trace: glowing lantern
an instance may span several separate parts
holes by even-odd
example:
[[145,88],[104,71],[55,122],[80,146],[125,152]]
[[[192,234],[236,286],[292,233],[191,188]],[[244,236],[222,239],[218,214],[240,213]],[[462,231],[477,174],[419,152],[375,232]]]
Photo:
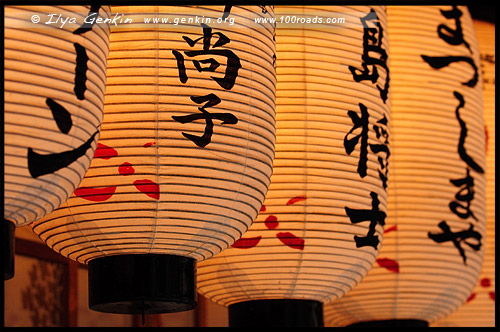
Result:
[[343,298],[325,307],[325,321],[328,326],[426,326],[450,314],[466,301],[476,283],[482,266],[486,225],[485,190],[486,186],[483,105],[479,52],[471,18],[466,7],[387,6],[388,28],[391,59],[392,104],[391,113],[391,148],[387,226],[382,249],[375,265],[366,278],[350,293]]
[[[5,52],[4,75],[4,234],[11,236],[3,239],[8,245],[6,252],[9,256],[4,267],[4,280],[12,277],[14,272],[13,245],[15,227],[26,225],[44,216],[60,206],[76,189],[88,168],[97,145],[102,115],[106,77],[106,61],[109,43],[109,23],[92,24],[92,20],[109,18],[109,6],[57,6],[7,6],[4,12],[4,48]],[[56,13],[67,20],[67,24],[56,23]]]
[[[487,180],[486,187],[486,213],[487,223],[486,238],[484,242],[485,251],[482,270],[478,281],[473,291],[467,299],[466,303],[455,312],[443,319],[435,322],[431,327],[495,327],[495,321],[495,202],[495,77],[495,25],[484,20],[474,19],[474,27],[478,41],[483,73],[483,87],[486,139],[486,176]],[[473,19],[475,12],[471,12]]]
[[[198,291],[213,302],[229,308],[229,326],[322,326],[322,304],[341,297],[361,280],[375,261],[382,239],[387,194],[385,189],[387,170],[390,98],[388,93],[389,79],[385,12],[383,7],[295,7],[277,6],[275,11],[278,24],[276,35],[277,61],[277,130],[276,153],[270,187],[261,213],[248,232],[229,249],[199,264],[198,271]],[[338,15],[347,19],[344,25],[322,25],[317,22],[321,17],[324,23]],[[290,18],[297,18],[296,22],[286,22]]]
[[[264,199],[270,181],[275,139],[275,112],[274,27],[269,23],[253,24],[253,16],[273,17],[272,9],[255,6],[235,7],[219,7],[125,6],[112,8],[112,12],[124,15],[123,24],[111,29],[106,92],[102,133],[96,155],[81,185],[63,206],[47,217],[35,223],[33,229],[51,248],[65,256],[89,265],[89,308],[99,311],[121,313],[153,313],[189,310],[195,306],[195,263],[220,252],[240,238],[256,217]],[[180,18],[178,24],[144,23],[147,17]]]

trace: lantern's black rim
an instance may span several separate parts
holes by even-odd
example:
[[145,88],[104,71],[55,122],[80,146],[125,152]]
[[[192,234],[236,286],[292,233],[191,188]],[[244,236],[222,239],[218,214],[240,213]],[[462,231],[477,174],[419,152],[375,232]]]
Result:
[[4,219],[4,224],[2,228],[3,246],[3,258],[4,276],[4,280],[9,280],[14,276],[15,244],[15,227],[16,227],[14,223]]
[[229,323],[230,327],[302,327],[323,327],[323,306],[322,302],[311,300],[281,299],[270,299],[268,300],[258,300],[242,302],[233,304],[228,307]]
[[193,258],[173,255],[147,254],[131,254],[102,257],[92,260],[88,263],[89,271],[89,308],[95,311],[110,313],[129,314],[150,314],[169,313],[190,310],[196,308],[196,262]]
[[356,323],[350,325],[347,327],[352,327],[356,328],[360,327],[364,328],[377,327],[427,327],[429,326],[428,322],[423,320],[407,319],[397,319],[393,320],[382,320],[368,321]]

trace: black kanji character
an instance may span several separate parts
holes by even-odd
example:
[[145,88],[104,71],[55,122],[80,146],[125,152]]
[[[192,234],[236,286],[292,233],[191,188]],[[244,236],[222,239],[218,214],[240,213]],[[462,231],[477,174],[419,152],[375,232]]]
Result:
[[221,102],[220,98],[213,93],[204,96],[192,97],[191,100],[198,104],[205,102],[204,106],[198,107],[202,114],[197,113],[184,116],[171,116],[174,120],[183,124],[192,122],[201,119],[205,119],[206,124],[203,136],[198,136],[183,132],[184,136],[194,142],[198,147],[204,147],[210,143],[213,132],[213,125],[214,127],[213,118],[222,121],[222,124],[236,124],[238,121],[237,117],[230,113],[211,113],[206,110],[206,108],[215,106]]
[[372,246],[375,250],[379,243],[378,236],[374,235],[377,223],[384,227],[385,223],[386,213],[379,210],[379,202],[378,196],[375,192],[371,192],[370,195],[372,198],[372,210],[364,209],[352,209],[348,207],[345,207],[345,210],[351,222],[355,224],[366,221],[370,221],[369,230],[368,234],[364,237],[354,236],[357,248],[365,246]]
[[455,5],[453,5],[451,10],[446,11],[444,10],[440,10],[442,15],[447,18],[455,20],[455,30],[443,24],[438,25],[438,33],[439,37],[449,44],[452,45],[457,45],[464,44],[470,52],[470,45],[465,41],[462,28],[460,19],[462,15],[462,11]]
[[[183,36],[183,39],[187,42],[190,47],[194,47],[200,40],[203,40],[203,50],[191,51],[185,51],[184,54],[188,57],[193,57],[207,55],[214,55],[223,56],[227,58],[225,73],[224,77],[222,78],[211,76],[223,89],[230,90],[234,85],[241,65],[239,57],[235,53],[230,50],[226,50],[214,49],[220,47],[230,42],[230,39],[222,33],[218,32],[212,33],[212,29],[208,26],[204,24],[201,24],[203,28],[203,37],[193,40],[187,36]],[[199,61],[194,59],[192,61],[196,69],[200,72],[204,71],[213,72],[220,66],[219,62],[213,58],[212,58]],[[184,62],[184,57],[178,50],[172,50],[173,55],[176,57],[180,81],[185,84],[188,79]],[[213,36],[218,36],[217,40],[211,47],[211,41]],[[209,67],[203,67],[202,64],[209,64]]]
[[[362,69],[359,69],[353,66],[348,67],[352,74],[355,81],[359,82],[363,80],[368,80],[375,84],[379,78],[377,66],[383,69],[386,73],[386,79],[383,88],[379,85],[376,86],[384,103],[385,103],[388,97],[389,85],[389,69],[387,65],[388,54],[382,47],[383,33],[383,29],[379,22],[375,11],[372,9],[366,16],[361,18],[364,29],[363,40]],[[374,21],[375,28],[370,28],[367,23],[369,21]],[[375,53],[379,56],[374,57]],[[369,67],[367,66],[371,66],[371,72]]]
[[[452,232],[449,226],[446,221],[441,221],[438,225],[443,232],[438,234],[429,232],[428,233],[429,238],[438,243],[442,243],[452,241],[454,245],[458,250],[463,260],[464,264],[466,264],[466,258],[465,251],[462,247],[462,242],[464,243],[477,252],[481,246],[481,234],[473,230],[473,226],[471,223],[468,230],[456,232]],[[465,241],[469,238],[477,239],[478,243],[472,243]]]

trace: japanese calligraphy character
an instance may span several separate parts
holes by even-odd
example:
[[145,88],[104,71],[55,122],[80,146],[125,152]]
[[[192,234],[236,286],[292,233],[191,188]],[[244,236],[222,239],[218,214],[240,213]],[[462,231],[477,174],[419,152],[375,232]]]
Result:
[[50,110],[58,128],[62,133],[67,134],[70,130],[73,124],[72,122],[71,115],[64,107],[52,99],[47,97],[46,102],[47,106],[49,106]]
[[87,55],[86,49],[78,43],[74,43],[76,54],[75,82],[74,90],[76,97],[80,100],[84,100],[84,94],[86,90],[86,84],[87,78],[86,74],[88,69],[87,64],[89,59]]
[[355,224],[366,221],[370,221],[369,230],[368,234],[364,237],[354,236],[356,247],[371,246],[376,249],[379,243],[378,236],[374,235],[377,223],[383,226],[385,223],[386,213],[379,210],[379,202],[378,196],[375,192],[371,192],[370,195],[372,198],[372,210],[362,209],[352,209],[348,207],[345,207],[345,210],[351,222]]
[[227,18],[230,14],[231,8],[232,10],[232,5],[226,5],[225,4],[224,13],[222,17],[222,19],[223,19]]
[[[429,232],[428,233],[429,238],[438,243],[442,243],[446,242],[451,241],[458,250],[460,254],[463,259],[464,264],[466,264],[466,258],[465,251],[462,247],[462,243],[464,243],[477,252],[481,246],[481,234],[473,230],[473,226],[471,223],[468,230],[456,232],[452,232],[449,226],[446,221],[441,221],[438,225],[443,232],[438,234]],[[476,239],[478,243],[473,243],[465,241],[470,238]]]
[[257,7],[261,8],[261,11],[263,14],[267,14],[268,12],[267,7],[266,9],[266,5],[260,5]]
[[[366,106],[361,103],[359,103],[361,113],[361,117],[354,111],[348,111],[348,114],[352,121],[354,125],[344,138],[344,145],[346,153],[349,155],[353,152],[357,144],[360,143],[360,154],[357,171],[362,178],[366,176],[367,168],[367,159],[368,147],[369,115]],[[357,128],[361,128],[361,133],[360,133],[352,138],[347,137],[354,132]]]
[[378,156],[378,160],[381,170],[379,168],[378,172],[384,188],[385,189],[387,188],[388,172],[388,165],[390,153],[388,145],[389,144],[388,137],[387,123],[387,119],[384,114],[384,116],[382,119],[377,121],[377,124],[373,126],[377,138],[379,139],[382,137],[385,139],[383,144],[370,144],[370,148],[373,153],[377,154],[381,152],[386,154],[385,158]]
[[184,116],[171,116],[174,120],[183,124],[192,122],[201,119],[205,119],[206,124],[203,136],[198,136],[183,132],[184,136],[194,142],[198,147],[204,147],[211,142],[211,137],[213,133],[213,125],[214,127],[213,118],[222,121],[222,124],[234,124],[238,123],[237,117],[230,113],[211,113],[206,110],[206,108],[215,106],[221,102],[220,98],[211,92],[210,94],[203,96],[191,97],[192,102],[199,104],[206,102],[203,106],[197,108],[202,114],[197,113]]
[[91,144],[94,140],[98,132],[97,130],[87,141],[75,149],[63,152],[44,155],[34,152],[32,148],[28,148],[28,170],[33,178],[52,173],[68,166],[82,156],[86,154],[87,150],[91,148]]
[[[348,114],[353,123],[353,127],[344,138],[344,147],[347,154],[350,155],[358,143],[360,144],[360,155],[357,170],[358,174],[363,178],[367,175],[368,147],[374,154],[382,153],[386,154],[385,158],[378,156],[378,161],[381,167],[382,171],[379,168],[379,176],[383,183],[385,189],[387,185],[388,158],[390,154],[388,146],[388,141],[387,120],[385,116],[374,125],[373,128],[378,139],[383,138],[386,140],[381,144],[368,144],[369,124],[369,114],[366,106],[359,102],[361,117],[355,111],[348,111]],[[360,133],[353,137],[349,137],[356,129],[361,129]]]
[[474,72],[473,76],[470,80],[466,82],[462,82],[462,86],[463,85],[470,87],[475,87],[478,81],[478,70],[476,65],[473,60],[469,57],[463,56],[439,56],[433,57],[429,56],[421,55],[422,59],[429,64],[432,68],[437,69],[441,69],[450,65],[455,62],[464,62],[470,65]]
[[[471,215],[477,222],[477,219],[470,209],[471,202],[474,197],[474,178],[470,176],[470,172],[468,168],[466,170],[466,177],[462,179],[451,179],[450,181],[454,186],[458,187],[462,187],[459,191],[455,196],[457,201],[450,202],[449,206],[451,211],[458,216],[463,219],[468,219]],[[465,205],[461,203],[459,203],[464,201]]]
[[[230,42],[230,39],[222,33],[218,32],[212,33],[212,29],[208,26],[204,24],[201,24],[203,28],[203,37],[193,40],[187,36],[183,36],[183,39],[187,42],[190,47],[194,47],[200,40],[203,40],[203,50],[199,50],[185,51],[184,54],[188,57],[192,57],[210,55],[222,56],[227,58],[225,73],[224,77],[222,78],[211,76],[223,89],[230,90],[234,85],[241,65],[239,57],[235,53],[230,50],[216,49]],[[206,71],[213,72],[221,65],[215,58],[210,58],[198,61],[194,59],[192,61],[197,70],[200,72]],[[188,79],[184,62],[184,57],[178,50],[172,50],[173,55],[176,57],[180,81],[185,84]],[[212,37],[214,36],[218,36],[217,40],[211,47]],[[202,64],[208,64],[208,67],[202,67]]]
[[470,52],[470,47],[468,43],[464,39],[461,23],[460,19],[462,15],[462,12],[455,4],[450,11],[440,10],[442,15],[447,18],[455,20],[455,30],[443,24],[438,25],[438,33],[439,37],[449,44],[452,45],[457,45],[464,44]]
[[[376,86],[384,103],[386,102],[388,96],[389,84],[389,69],[387,65],[388,54],[382,47],[383,33],[383,29],[379,22],[375,11],[371,9],[370,13],[360,19],[364,27],[362,63],[362,69],[359,69],[353,66],[348,66],[351,72],[355,81],[359,82],[363,80],[368,80],[375,84],[379,78],[379,75],[377,67],[382,68],[386,73],[385,85],[382,87],[377,84]],[[374,28],[370,28],[366,22],[373,21],[375,26]],[[369,66],[371,66],[371,73]]]
[[454,90],[454,96],[458,99],[459,103],[455,111],[456,117],[460,125],[461,130],[460,135],[458,146],[458,152],[461,158],[466,164],[479,173],[484,173],[483,168],[474,161],[472,157],[469,156],[465,148],[465,138],[466,140],[468,130],[465,122],[461,119],[460,115],[459,110],[465,106],[465,101],[462,94]]
[[[82,156],[86,154],[87,150],[91,148],[91,144],[94,140],[98,132],[98,129],[86,142],[73,150],[57,153],[43,155],[36,152],[31,148],[28,148],[27,158],[28,164],[28,168],[30,175],[34,178],[52,173],[68,166]],[[74,43],[76,53],[75,84],[74,91],[77,98],[83,101],[86,88],[85,83],[87,79],[86,74],[88,69],[87,65],[88,57],[85,48],[78,43]],[[47,98],[46,103],[50,110],[58,128],[63,134],[68,134],[71,129],[73,124],[71,118],[71,114],[60,104],[51,98]]]
[[[95,21],[89,22],[85,21],[80,28],[79,28],[72,33],[75,34],[82,34],[87,32],[91,30],[93,26]],[[98,15],[98,12],[101,6],[102,5],[91,5],[90,11],[87,17],[91,15]]]

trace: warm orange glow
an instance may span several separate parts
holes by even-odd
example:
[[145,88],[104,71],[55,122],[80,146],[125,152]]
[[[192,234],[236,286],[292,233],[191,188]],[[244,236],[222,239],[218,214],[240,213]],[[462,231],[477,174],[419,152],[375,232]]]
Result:
[[[357,247],[355,237],[368,238],[370,227],[374,227],[373,235],[382,242],[383,226],[378,223],[372,224],[367,220],[357,223],[352,222],[346,211],[369,210],[371,216],[385,213],[387,196],[379,172],[384,172],[386,152],[375,153],[367,146],[367,174],[363,178],[357,170],[360,164],[361,143],[357,144],[350,155],[346,152],[345,141],[366,133],[369,146],[384,146],[385,135],[377,136],[374,128],[387,129],[380,121],[389,118],[390,99],[385,104],[377,87],[386,85],[387,74],[380,65],[376,67],[380,75],[375,83],[365,80],[355,82],[350,68],[362,68],[364,30],[360,19],[366,18],[369,27],[378,31],[377,22],[386,32],[386,18],[383,8],[375,6],[373,20],[368,19],[371,7],[363,6],[352,8],[338,6],[326,7],[298,7],[276,6],[276,16],[286,13],[343,14],[350,27],[320,27],[306,24],[302,27],[277,26],[277,140],[273,174],[263,209],[249,231],[231,248],[199,264],[198,273],[199,292],[216,303],[227,306],[238,302],[266,299],[303,299],[327,302],[341,297],[360,281],[375,261],[380,243],[376,247],[364,246]],[[362,128],[354,128],[352,118],[361,117],[360,103],[365,105],[369,115],[366,132]],[[388,47],[386,34],[382,33],[380,37],[384,49]],[[381,54],[369,54],[382,58]],[[375,69],[368,66],[370,73]]]
[[224,15],[223,6],[211,7],[160,7],[125,6],[112,8],[112,13],[123,14],[135,23],[115,26],[111,29],[103,123],[99,147],[88,171],[78,190],[62,207],[33,226],[34,231],[52,248],[63,255],[83,263],[98,257],[123,254],[162,254],[187,256],[201,261],[225,249],[243,234],[256,217],[264,199],[272,169],[275,135],[275,84],[273,26],[251,26],[248,21],[263,11],[260,7],[232,7],[229,16],[242,15],[232,28],[196,24],[176,26],[158,23],[144,24],[140,17],[176,12],[180,15],[218,18]]
[[[457,61],[441,68],[431,68],[429,57],[457,56],[469,57],[479,69],[480,62],[477,41],[467,7],[458,7],[462,14],[460,18],[464,40],[470,47],[470,51],[458,35],[451,45],[447,38],[439,35],[443,25],[455,28],[455,20],[444,16],[444,12],[451,17],[459,13],[450,6],[437,7],[427,6],[387,6],[390,56],[392,106],[391,111],[391,147],[387,228],[398,227],[386,235],[376,263],[365,279],[343,298],[325,307],[325,326],[344,326],[359,322],[402,319],[422,320],[431,323],[450,314],[466,301],[478,279],[483,260],[486,225],[486,175],[475,170],[469,157],[485,170],[485,163],[482,81],[473,86],[463,85],[475,75],[472,66],[464,61]],[[450,232],[468,231],[457,242],[458,247],[445,237],[447,226]],[[481,236],[481,247],[477,249],[478,239],[467,235]]]

